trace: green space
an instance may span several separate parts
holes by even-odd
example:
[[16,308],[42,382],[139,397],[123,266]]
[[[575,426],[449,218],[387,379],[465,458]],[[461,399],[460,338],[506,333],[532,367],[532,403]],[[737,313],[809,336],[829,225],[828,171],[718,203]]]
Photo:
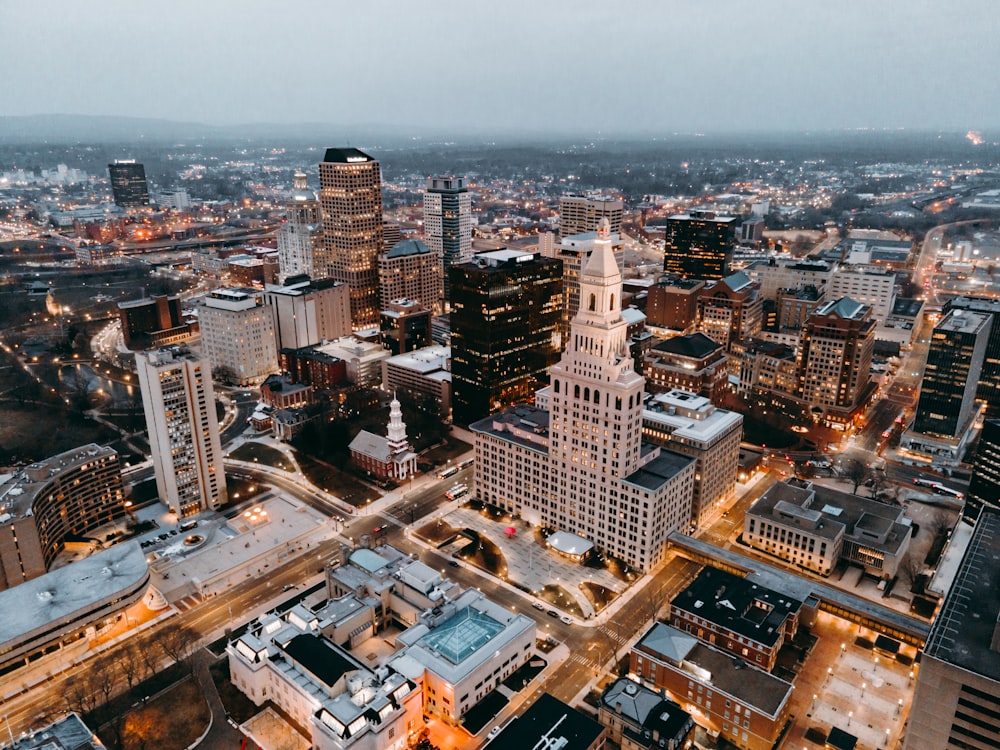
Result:
[[538,596],[545,601],[566,612],[574,615],[582,619],[583,615],[582,610],[574,597],[569,594],[562,586],[555,584],[547,584],[542,589]]
[[114,731],[100,733],[109,750],[143,750],[154,747],[160,750],[186,750],[205,730],[209,725],[210,712],[200,687],[193,678],[188,677],[140,706],[126,713],[120,720],[120,740]]
[[300,450],[296,450],[296,460],[307,479],[318,487],[346,502],[359,508],[376,499],[380,496],[378,491],[370,487],[353,475],[329,463],[305,454]]
[[505,580],[507,576],[507,563],[498,546],[489,539],[470,529],[465,529],[462,533],[470,538],[470,542],[458,552],[458,556],[467,562]]
[[588,581],[581,583],[579,587],[596,611],[600,611],[615,599],[617,596],[616,592],[602,585]]
[[472,450],[473,446],[457,438],[451,437],[446,437],[442,443],[432,448],[421,454],[421,461],[433,466],[439,466],[445,464],[450,460],[454,460],[458,457]]
[[279,469],[293,472],[297,470],[294,461],[290,460],[283,452],[269,445],[252,441],[247,441],[229,454],[229,458],[246,462],[261,463]]

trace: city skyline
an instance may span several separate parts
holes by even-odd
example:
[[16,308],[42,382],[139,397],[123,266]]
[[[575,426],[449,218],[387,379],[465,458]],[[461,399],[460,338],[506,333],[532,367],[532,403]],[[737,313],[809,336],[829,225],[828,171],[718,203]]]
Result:
[[[114,0],[79,5],[56,1],[45,12],[22,0],[0,5],[0,24],[18,31],[0,53],[0,64],[22,74],[10,76],[6,114],[16,116],[44,114],[105,115],[165,119],[219,126],[316,123],[344,129],[344,136],[362,137],[371,126],[390,126],[455,134],[523,132],[532,133],[648,134],[859,129],[980,130],[999,126],[1000,83],[979,72],[997,68],[1000,52],[989,38],[997,26],[990,2],[964,2],[959,9],[929,2],[839,3],[835,8],[766,0],[751,5],[636,2],[624,8],[591,2],[530,5],[519,0],[490,11],[448,4],[432,9],[392,1],[371,7],[302,3],[297,12],[277,13],[266,4],[221,2],[200,7],[183,0],[165,13]],[[415,66],[435,74],[413,77]]]

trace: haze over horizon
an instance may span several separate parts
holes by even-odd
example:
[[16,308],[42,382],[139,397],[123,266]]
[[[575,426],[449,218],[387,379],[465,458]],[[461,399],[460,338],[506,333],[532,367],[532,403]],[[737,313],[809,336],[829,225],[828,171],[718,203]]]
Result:
[[763,0],[748,4],[724,0],[708,3],[637,1],[621,6],[598,2],[512,0],[497,8],[445,0],[432,6],[390,1],[370,5],[310,2],[288,4],[227,0],[203,4],[180,0],[163,7],[118,0],[37,3],[9,0],[0,4],[0,26],[11,31],[0,51],[0,66],[13,73],[6,80],[5,115],[70,114],[151,118],[216,126],[327,123],[350,129],[374,124],[470,134],[494,132],[641,134],[684,132],[733,133],[853,129],[978,130],[1000,127],[1000,78],[987,73],[1000,69],[996,5],[988,0],[968,0],[953,6],[923,0],[821,4]]

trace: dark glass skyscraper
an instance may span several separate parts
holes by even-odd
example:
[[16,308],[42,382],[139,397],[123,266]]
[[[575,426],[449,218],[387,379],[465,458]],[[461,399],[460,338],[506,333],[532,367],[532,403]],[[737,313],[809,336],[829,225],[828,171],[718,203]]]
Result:
[[665,228],[664,271],[686,278],[707,279],[721,279],[729,275],[728,270],[732,260],[736,229],[739,219],[731,216],[719,216],[709,211],[693,211],[669,217]]
[[985,404],[986,408],[985,416],[990,419],[1000,418],[1000,300],[962,296],[953,298],[946,303],[943,309],[945,313],[953,309],[957,309],[991,315],[993,319],[977,388],[976,398]]
[[1000,510],[1000,420],[988,420],[984,422],[979,441],[963,513],[963,519],[974,524],[984,506]]
[[558,332],[562,309],[562,263],[558,260],[513,250],[500,250],[477,254],[471,261],[449,268],[452,293],[451,329],[453,412],[455,422],[465,425],[518,402],[528,401],[536,389],[547,382],[547,369],[558,360]]
[[127,161],[116,161],[108,166],[109,175],[115,204],[126,208],[148,206],[150,202],[147,182],[143,165],[132,160]]

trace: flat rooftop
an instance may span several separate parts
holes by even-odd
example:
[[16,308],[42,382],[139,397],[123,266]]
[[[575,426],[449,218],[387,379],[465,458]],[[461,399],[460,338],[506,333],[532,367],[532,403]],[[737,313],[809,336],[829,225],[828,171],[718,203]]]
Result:
[[0,525],[11,517],[18,518],[30,512],[33,502],[40,491],[59,475],[89,462],[117,456],[117,452],[112,448],[91,443],[73,449],[32,464],[10,476],[6,481],[0,480]]
[[326,639],[313,634],[301,634],[292,638],[284,647],[284,652],[313,676],[328,688],[336,684],[339,679],[349,672],[366,669],[362,665],[352,660],[342,651],[336,648]]
[[0,612],[5,613],[0,619],[0,653],[49,623],[70,623],[92,611],[102,603],[114,600],[143,582],[148,576],[148,568],[145,557],[137,541],[129,541],[0,592]]
[[991,648],[998,628],[1000,615],[1000,511],[985,505],[974,527],[972,536],[954,581],[934,622],[924,650],[925,655],[960,667],[995,681],[1000,680],[1000,652]]
[[519,748],[526,750],[542,747],[563,748],[585,750],[593,745],[604,732],[604,727],[590,717],[547,693],[543,693],[521,716],[511,720],[489,745],[498,749]]
[[660,455],[624,479],[625,483],[635,485],[647,490],[656,491],[691,465],[695,463],[696,459],[661,448]]

